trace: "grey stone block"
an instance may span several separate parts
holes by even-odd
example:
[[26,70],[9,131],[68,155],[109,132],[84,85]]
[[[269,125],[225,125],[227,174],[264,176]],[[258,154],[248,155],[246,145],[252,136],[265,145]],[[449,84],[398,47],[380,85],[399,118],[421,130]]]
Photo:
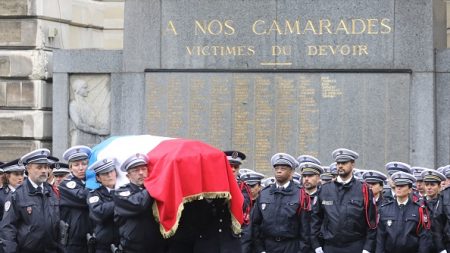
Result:
[[0,46],[29,47],[37,47],[37,42],[36,37],[38,29],[37,24],[37,20],[33,20],[5,19],[4,20],[0,19]]
[[436,72],[450,72],[450,49],[442,49],[436,51]]
[[[435,22],[443,20],[434,16],[434,9],[446,10],[445,2],[440,0],[425,1],[419,0],[397,0],[395,3],[395,26],[394,57],[394,68],[407,69],[411,69],[415,71],[434,71],[434,46],[441,44],[438,40],[442,40],[442,36],[438,34],[434,34],[433,25],[438,26],[445,26],[445,22],[440,24]],[[442,12],[436,12],[436,15],[442,15]]]
[[145,118],[146,113],[145,106],[145,90],[146,90],[144,78],[144,73],[123,73],[119,75],[117,74],[111,74],[111,135],[118,135],[141,134],[146,133]]
[[46,80],[52,76],[52,53],[47,51],[41,50],[29,50],[25,51],[11,50],[0,50],[0,77],[14,77],[34,79],[41,80]]
[[5,16],[14,15],[12,16],[19,15],[27,15],[30,6],[33,1],[21,0],[2,0],[0,3],[0,16]]
[[69,114],[68,110],[69,102],[69,76],[65,73],[66,74],[59,73],[55,73],[53,80],[53,94],[58,94],[57,96],[53,96],[53,120],[52,124],[53,128],[52,135],[53,145],[53,149],[52,153],[58,157],[61,157],[63,153],[69,146]]
[[105,50],[90,49],[86,50],[55,50],[54,55],[55,63],[53,71],[60,73],[101,73],[120,72],[122,69],[122,51],[110,50]]
[[52,134],[52,127],[51,129],[52,121],[51,112],[47,111],[26,111],[4,110],[0,110],[0,137],[17,137],[40,138],[38,139],[49,138]]
[[126,32],[124,36],[124,53],[123,70],[127,72],[143,72],[145,68],[160,68],[161,64],[160,55],[161,42],[160,41],[160,26],[155,24],[160,24],[161,14],[161,1],[129,0],[125,2],[125,13],[124,28]]
[[436,163],[437,167],[438,167],[450,164],[450,116],[449,112],[450,104],[450,73],[437,73],[436,76],[436,131],[438,138],[437,137],[436,150],[437,159]]
[[433,73],[413,73],[412,77],[410,99],[411,103],[410,114],[410,136],[411,140],[410,149],[410,163],[415,166],[434,168],[436,159],[435,140],[436,121],[435,114],[434,92],[435,88],[434,75]]
[[52,108],[51,100],[52,100],[51,84],[44,81],[16,80],[5,80],[0,82],[0,106],[5,107],[15,107],[40,109],[45,108]]
[[33,140],[0,140],[0,161],[11,161],[15,159],[19,158],[25,154],[39,148],[47,148],[51,150],[51,142],[47,141]]

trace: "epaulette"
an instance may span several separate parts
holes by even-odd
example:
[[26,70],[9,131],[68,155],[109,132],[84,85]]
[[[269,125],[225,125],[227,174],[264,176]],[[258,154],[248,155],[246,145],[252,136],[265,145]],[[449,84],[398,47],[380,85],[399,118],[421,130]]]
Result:
[[67,176],[68,177],[63,180],[65,181],[71,181],[72,180],[74,176],[71,174],[70,174]]
[[266,186],[261,190],[261,191],[265,190],[271,187],[273,185],[271,184]]
[[413,203],[420,207],[425,208],[426,208],[425,202],[423,201],[412,201]]

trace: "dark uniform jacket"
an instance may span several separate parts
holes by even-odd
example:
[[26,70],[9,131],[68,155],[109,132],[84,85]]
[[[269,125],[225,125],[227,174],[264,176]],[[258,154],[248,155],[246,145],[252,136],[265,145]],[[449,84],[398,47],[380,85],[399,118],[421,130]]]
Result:
[[114,222],[114,209],[113,192],[109,192],[107,188],[103,186],[93,191],[88,194],[89,216],[95,224],[94,232],[96,236],[96,246],[97,252],[110,252],[111,243],[118,246],[119,242],[119,235],[118,226]]
[[306,245],[308,241],[309,229],[309,225],[305,216],[305,211],[300,209],[300,186],[291,181],[289,185],[286,189],[277,189],[276,184],[265,187],[261,192],[255,204],[251,217],[251,235],[253,242],[255,251],[260,252],[264,251],[272,253],[280,253],[305,252]]
[[159,225],[154,219],[151,206],[154,201],[145,188],[130,183],[115,190],[114,198],[115,210],[114,208],[115,221],[119,229],[120,239],[120,243],[125,252],[150,252],[155,253],[164,252],[164,242],[160,232],[159,231]]
[[[425,206],[421,206],[416,202],[410,200],[401,208],[395,200],[388,203],[383,204],[380,210],[380,221],[378,226],[377,235],[376,253],[425,253],[430,252],[431,242],[431,237],[430,230],[425,228],[420,222],[419,208],[425,211],[426,207]],[[423,217],[422,221],[429,222],[429,217]]]
[[5,210],[0,230],[0,236],[3,240],[4,246],[4,252],[43,252],[58,252],[59,234],[59,225],[60,217],[58,200],[55,195],[51,187],[48,183],[44,183],[43,191],[38,192],[33,186],[28,178],[23,184],[17,187],[16,191],[10,194],[5,203]]
[[5,185],[1,188],[0,189],[0,209],[1,207],[0,214],[0,222],[2,218],[3,217],[4,205],[5,202],[7,197],[11,191],[11,189],[7,186],[9,185]]
[[447,252],[450,252],[450,188],[446,188],[446,189],[442,191],[432,212],[432,226],[431,226],[433,237],[433,241],[435,246],[439,252],[443,250],[447,250]]
[[250,219],[250,215],[254,205],[254,200],[251,200],[250,194],[250,187],[243,182],[240,182],[239,187],[240,185],[241,191],[241,192],[244,198],[243,209],[244,218],[244,222],[242,225],[241,241],[242,247],[242,251],[245,252],[250,252],[250,250],[252,242],[250,233],[249,228]]
[[[317,197],[312,206],[311,221],[311,241],[313,249],[327,245],[331,248],[339,248],[343,252],[355,249],[359,251],[366,250],[373,253],[375,249],[376,231],[375,227],[377,215],[372,193],[367,186],[353,177],[348,184],[343,184],[337,181],[323,184]],[[366,187],[367,197],[367,208],[365,208],[365,198],[363,192],[363,187]],[[324,245],[322,245],[319,239],[323,235]]]
[[224,199],[203,199],[189,202],[184,204],[184,209],[180,220],[178,229],[174,236],[170,238],[167,253],[237,253],[241,252],[241,246],[239,236],[233,233],[231,226],[231,217],[228,205],[228,201]]
[[87,252],[87,241],[86,237],[87,233],[92,233],[92,225],[89,216],[89,209],[87,203],[87,195],[89,191],[85,187],[85,183],[80,179],[72,175],[71,175],[59,185],[60,195],[60,200],[61,220],[65,221],[68,225],[68,239],[65,247],[65,252],[71,253],[76,251],[76,253],[81,252]]

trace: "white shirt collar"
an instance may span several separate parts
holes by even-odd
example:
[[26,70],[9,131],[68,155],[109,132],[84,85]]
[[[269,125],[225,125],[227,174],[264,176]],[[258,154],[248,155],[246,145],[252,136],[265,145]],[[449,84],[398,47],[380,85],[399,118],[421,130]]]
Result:
[[110,188],[109,188],[105,186],[105,187],[108,191],[109,194],[112,190],[115,190]]
[[397,199],[397,204],[400,205],[402,204],[405,205],[408,203],[409,199],[408,197],[406,200],[407,201],[401,202],[399,201],[397,197],[396,201]]
[[351,177],[345,181],[339,176],[338,176],[336,180],[337,180],[338,183],[344,184],[344,185],[349,183],[351,181],[352,177]]
[[38,185],[31,180],[29,179],[30,182],[35,189],[39,186],[42,188],[43,188],[43,184],[42,183],[39,185]]
[[285,189],[289,186],[290,182],[289,180],[288,182],[283,185],[278,185],[280,184],[276,183],[277,188],[281,187],[280,186],[284,188]]
[[13,192],[16,190],[16,189],[10,185],[8,183],[8,187],[12,193]]

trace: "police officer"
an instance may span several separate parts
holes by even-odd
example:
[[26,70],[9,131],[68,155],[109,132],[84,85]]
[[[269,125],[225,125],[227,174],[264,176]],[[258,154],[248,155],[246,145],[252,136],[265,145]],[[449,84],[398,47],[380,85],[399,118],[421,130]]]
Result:
[[299,168],[301,172],[302,178],[302,184],[307,194],[310,196],[311,200],[317,195],[318,188],[320,181],[320,176],[323,172],[323,168],[319,165],[315,163],[309,162],[302,162],[304,163],[300,163]]
[[12,161],[5,164],[1,165],[1,167],[5,174],[5,181],[2,188],[0,188],[0,208],[1,206],[0,215],[0,220],[1,220],[3,216],[4,204],[6,200],[6,199],[10,192],[14,192],[17,187],[23,183],[24,179],[24,174],[25,168],[22,164],[18,165],[19,159],[17,159]]
[[362,176],[365,183],[368,184],[373,194],[377,207],[378,209],[384,201],[383,196],[383,191],[384,183],[387,179],[387,176],[383,173],[378,171],[372,170],[368,170],[364,172]]
[[[299,168],[301,169],[301,164],[304,163],[312,163],[320,166],[321,164],[320,160],[313,156],[309,155],[301,155],[297,157],[297,160],[299,164]],[[303,185],[303,181],[304,181],[302,174],[295,172],[294,175],[294,181],[299,181],[300,185]],[[315,184],[314,188],[319,186],[320,184],[320,175],[319,177],[319,181],[314,183]],[[308,181],[310,181],[309,179]],[[323,172],[323,169],[322,170]]]
[[387,177],[388,177],[387,181],[389,183],[384,187],[383,194],[384,199],[391,201],[395,199],[395,185],[391,177],[394,173],[401,171],[405,173],[412,174],[411,167],[410,165],[402,162],[394,161],[392,162],[388,162],[385,166],[385,168],[388,174]]
[[377,232],[377,240],[376,253],[412,253],[410,252],[424,253],[429,252],[431,244],[431,235],[429,230],[430,226],[429,219],[425,206],[421,206],[419,203],[412,201],[410,196],[412,191],[412,185],[416,180],[413,175],[401,171],[394,173],[391,177],[395,186],[395,200],[383,204],[380,209],[380,220]]
[[61,162],[55,162],[57,163],[52,163],[50,166],[52,170],[52,173],[54,177],[52,187],[58,197],[60,196],[59,187],[59,186],[70,174],[69,164]]
[[250,214],[252,209],[254,205],[254,202],[259,194],[261,187],[261,181],[264,177],[264,175],[255,171],[248,170],[244,173],[240,173],[240,180],[246,187],[241,189],[242,193],[244,196],[244,204],[243,208],[244,218],[244,222],[243,226],[249,225],[250,219]]
[[118,228],[114,222],[114,204],[113,197],[116,181],[116,171],[115,169],[116,159],[103,159],[105,160],[100,160],[92,164],[89,168],[95,172],[97,181],[101,184],[100,188],[92,191],[88,194],[87,200],[89,207],[89,216],[94,222],[95,226],[94,230],[95,236],[95,253],[111,253],[111,244],[118,245],[119,241],[119,233]]
[[421,177],[423,181],[425,190],[425,199],[428,207],[432,213],[433,214],[435,209],[438,204],[439,197],[441,190],[440,186],[441,182],[446,180],[445,176],[441,173],[436,170],[426,169],[424,169],[421,174]]
[[20,253],[25,252],[58,252],[59,212],[58,201],[51,187],[47,182],[49,162],[47,158],[50,152],[48,149],[38,149],[25,155],[20,159],[19,164],[25,164],[28,176],[24,183],[8,196],[4,208],[4,214],[0,229],[0,236],[3,240],[4,247],[3,248],[4,252],[16,252]]
[[87,234],[92,232],[92,225],[89,216],[89,209],[87,203],[87,195],[89,191],[85,186],[85,175],[89,157],[91,153],[91,149],[86,146],[75,146],[66,150],[63,154],[63,159],[68,162],[71,173],[59,186],[60,196],[61,219],[66,223],[62,232],[64,252],[69,253],[87,252],[88,250]]
[[321,163],[319,159],[313,156],[309,155],[301,155],[297,157],[297,160],[299,164],[306,162],[313,163],[319,165],[321,165]]
[[303,214],[308,210],[304,210],[309,198],[292,180],[292,176],[295,170],[298,166],[298,162],[295,158],[288,154],[282,153],[277,153],[270,159],[275,172],[276,183],[266,187],[261,192],[256,202],[251,215],[251,234],[253,242],[253,252],[285,253],[296,252],[303,252],[308,241],[309,229],[309,225]]
[[231,150],[232,151],[224,151],[225,155],[226,155],[232,169],[233,173],[234,173],[236,178],[237,178],[238,172],[242,163],[246,158],[246,155],[243,153],[239,151],[235,151]]
[[329,166],[322,166],[323,172],[320,176],[320,183],[322,184],[330,182],[333,180],[333,175]]
[[127,173],[127,177],[131,182],[123,186],[116,190],[114,196],[115,212],[115,222],[119,228],[120,242],[120,247],[126,252],[134,253],[149,252],[159,253],[164,252],[165,248],[164,242],[159,230],[159,226],[156,222],[152,214],[152,209],[153,199],[144,187],[144,181],[148,174],[147,164],[148,160],[146,156],[142,154],[136,154],[129,157],[122,165],[120,169]]
[[[375,249],[376,231],[376,208],[372,200],[373,196],[371,192],[366,185],[354,178],[352,172],[355,161],[358,157],[358,153],[348,149],[340,148],[331,153],[337,165],[339,175],[334,182],[323,184],[312,209],[311,234],[313,249],[317,252],[335,253],[362,252],[373,252]],[[322,243],[318,240],[322,232],[324,242]]]
[[420,197],[425,197],[426,193],[426,191],[422,175],[422,172],[425,170],[429,170],[428,168],[420,167],[411,167],[411,170],[413,175],[416,179],[416,183],[417,191]]
[[[301,172],[302,178],[302,184],[306,193],[310,199],[310,203],[308,209],[312,209],[309,207],[316,197],[319,190],[320,176],[323,172],[323,168],[319,165],[315,163],[309,162],[300,163],[299,168]],[[311,247],[311,238],[307,238],[309,239],[307,244],[308,248],[303,251],[305,252],[313,252],[313,249]],[[306,212],[305,216],[307,220],[308,224],[310,224],[311,220],[310,212]]]
[[[443,189],[440,194],[432,211],[433,215],[432,224],[431,228],[433,237],[433,243],[437,250],[437,252],[444,253],[450,252],[450,188],[448,187]],[[450,173],[450,171],[444,169],[444,174],[448,180]]]
[[261,188],[261,181],[264,177],[264,175],[260,173],[250,170],[249,170],[244,173],[240,173],[240,178],[241,182],[248,186],[242,193],[244,196],[244,207],[243,211],[244,215],[244,224],[242,224],[242,234],[241,238],[242,246],[242,252],[247,252],[250,250],[247,248],[251,247],[251,233],[247,230],[251,227],[248,226],[250,222],[250,215],[257,197],[259,195]]

